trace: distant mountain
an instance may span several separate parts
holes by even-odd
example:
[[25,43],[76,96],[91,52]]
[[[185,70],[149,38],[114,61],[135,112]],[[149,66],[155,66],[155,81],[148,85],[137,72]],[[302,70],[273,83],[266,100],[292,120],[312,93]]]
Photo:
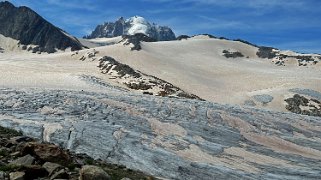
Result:
[[135,16],[126,20],[122,17],[120,18],[115,22],[108,22],[101,25],[98,25],[94,31],[89,35],[84,37],[84,38],[91,39],[96,38],[111,37],[115,37],[125,35],[134,35],[140,33],[144,34],[158,41],[164,41],[175,40],[176,38],[175,34],[174,33],[171,29],[171,28],[164,26],[159,26],[153,23],[148,22],[147,20],[142,17],[136,16]]
[[16,7],[8,1],[0,2],[0,34],[6,37],[9,37],[16,40],[19,40],[21,45],[34,45],[32,49],[28,48],[28,50],[31,50],[35,52],[45,52],[52,53],[56,51],[56,49],[63,50],[70,48],[73,50],[79,50],[83,47],[81,43],[75,38],[68,34],[62,30],[54,26],[28,7]]

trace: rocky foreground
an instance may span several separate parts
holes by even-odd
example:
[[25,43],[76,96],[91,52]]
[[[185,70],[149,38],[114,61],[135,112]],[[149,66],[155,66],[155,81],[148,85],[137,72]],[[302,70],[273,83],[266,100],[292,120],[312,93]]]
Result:
[[56,144],[75,153],[86,154],[95,159],[100,159],[105,162],[122,165],[128,168],[142,171],[153,176],[174,179],[317,179],[321,178],[321,118],[317,117],[304,116],[290,113],[280,113],[248,108],[242,108],[195,100],[143,96],[121,92],[114,92],[102,93],[28,89],[21,90],[7,89],[0,89],[0,125],[20,131],[25,135]]
[[102,180],[115,179],[130,180],[129,176],[134,179],[154,179],[140,172],[133,171],[124,167],[105,163],[101,161],[96,161],[89,157],[88,156],[79,154],[77,155],[62,149],[56,145],[40,142],[27,136],[23,136],[22,133],[12,130],[6,128],[0,127],[0,180],[21,180],[44,179],[42,180],[50,179],[91,180]]

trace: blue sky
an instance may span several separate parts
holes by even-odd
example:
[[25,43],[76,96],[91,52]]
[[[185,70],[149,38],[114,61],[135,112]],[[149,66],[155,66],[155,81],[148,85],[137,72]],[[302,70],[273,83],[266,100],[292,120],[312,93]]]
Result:
[[289,49],[301,52],[309,53],[310,52],[321,53],[321,0],[9,0],[17,6],[25,5],[33,9],[50,22],[75,36],[80,37],[89,33],[99,24],[108,21],[113,21],[122,16],[126,18],[136,15],[144,16],[147,20],[158,24],[170,26],[177,35],[186,34],[191,35],[195,34],[208,33],[217,36],[222,36],[233,39],[240,38],[261,45],[271,46],[283,49]]

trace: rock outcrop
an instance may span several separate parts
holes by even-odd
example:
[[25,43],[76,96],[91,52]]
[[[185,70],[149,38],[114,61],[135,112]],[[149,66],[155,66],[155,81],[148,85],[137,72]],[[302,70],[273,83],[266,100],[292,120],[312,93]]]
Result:
[[[115,165],[111,164],[107,164],[100,161],[96,161],[89,157],[84,155],[76,155],[71,153],[66,150],[63,150],[58,146],[38,141],[29,137],[23,135],[19,132],[5,128],[0,127],[0,180],[18,180],[41,179],[67,179],[74,180],[78,179],[87,180],[96,180],[100,179],[104,180],[111,179],[131,178],[136,179],[154,179],[151,176]],[[29,151],[25,151],[31,147],[38,150],[37,151],[40,156]],[[64,155],[60,157],[57,153],[57,150]],[[49,159],[46,157],[56,157],[53,159]],[[65,161],[67,156],[69,161]]]
[[84,36],[84,38],[91,39],[96,38],[111,37],[115,37],[125,35],[134,35],[140,33],[145,34],[145,35],[158,41],[164,41],[175,40],[176,38],[175,34],[174,33],[169,27],[165,26],[159,26],[153,23],[150,23],[142,17],[136,16],[135,16],[126,20],[122,17],[115,22],[108,22],[101,25],[98,25],[95,29],[90,35],[86,36]]
[[133,35],[124,35],[122,36],[123,40],[119,42],[122,43],[124,44],[122,45],[132,45],[131,50],[136,50],[138,51],[142,49],[141,46],[141,42],[156,42],[156,39],[151,38],[144,34],[140,33]]
[[[117,90],[108,92],[108,94],[89,92],[26,89],[22,91],[11,89],[0,89],[0,125],[22,131],[24,134],[54,143],[77,153],[84,153],[96,159],[123,165],[129,168],[143,171],[155,176],[171,179],[301,179],[319,179],[321,170],[321,148],[319,139],[321,139],[321,119],[317,117],[304,116],[291,113],[281,113],[249,108],[242,108],[195,100],[163,98],[126,93]],[[49,105],[51,109],[62,109],[61,114],[51,113],[41,114],[42,109]]]
[[260,58],[266,59],[270,59],[271,61],[272,62],[279,66],[285,66],[285,63],[290,60],[294,60],[297,61],[298,66],[302,66],[315,65],[320,62],[321,55],[315,54],[303,54],[297,53],[290,51],[282,51],[278,49],[272,47],[268,47],[263,46],[259,47],[257,48],[259,48],[256,54]]
[[241,58],[245,56],[240,52],[236,51],[238,52],[231,52],[228,50],[223,50],[223,56],[225,56],[227,58]]
[[71,50],[79,50],[83,47],[81,43],[75,38],[69,35],[62,30],[56,27],[44,19],[34,11],[27,7],[16,7],[8,1],[0,2],[0,32],[3,36],[12,38],[19,41],[24,50],[28,48],[23,45],[33,45],[34,47],[28,50],[36,52],[45,52],[52,53],[58,50],[64,50],[71,47]]

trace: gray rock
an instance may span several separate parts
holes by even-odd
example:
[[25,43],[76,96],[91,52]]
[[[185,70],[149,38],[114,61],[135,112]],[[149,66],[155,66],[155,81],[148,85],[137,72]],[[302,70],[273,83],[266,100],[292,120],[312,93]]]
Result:
[[24,180],[25,173],[23,172],[13,172],[9,174],[10,178],[10,180]]
[[1,171],[0,172],[0,180],[6,180],[4,179],[8,176],[7,175],[5,172]]
[[44,163],[42,167],[46,169],[49,174],[49,176],[50,176],[57,171],[58,171],[63,168],[61,165],[55,163],[47,162],[45,163]]
[[51,180],[58,179],[69,179],[69,176],[67,172],[63,169],[60,170],[52,175],[50,177]]
[[321,92],[316,91],[311,89],[307,89],[295,88],[296,89],[292,89],[288,90],[291,92],[296,93],[303,95],[309,96],[318,100],[321,101]]
[[25,166],[32,165],[34,163],[35,159],[35,158],[28,154],[29,155],[26,155],[22,157],[17,159],[10,163],[12,165],[18,165]]
[[[84,153],[95,159],[100,159],[107,162],[126,166],[127,168],[142,171],[153,176],[170,179],[203,179],[207,180],[218,179],[303,179],[319,179],[321,170],[321,145],[314,139],[321,139],[321,132],[317,127],[321,127],[321,118],[287,113],[276,112],[252,108],[243,108],[195,100],[166,98],[138,95],[133,93],[109,89],[108,94],[89,92],[25,89],[20,91],[12,89],[0,89],[1,98],[0,105],[0,114],[6,114],[0,117],[0,123],[14,129],[22,124],[27,128],[19,130],[29,132],[27,126],[33,127],[35,122],[44,128],[34,130],[41,134],[44,140],[59,145],[77,153]],[[51,115],[47,120],[40,120],[42,116],[38,109],[49,103],[51,107],[58,107],[65,110],[61,115]],[[20,99],[26,104],[18,111],[3,105],[5,101]],[[17,116],[22,117],[16,122]]]
[[96,166],[89,165],[84,165],[80,171],[80,180],[108,180],[112,178],[101,168]]
[[250,100],[246,100],[244,103],[245,106],[253,106],[251,107],[256,106],[256,103],[254,101]]
[[274,97],[270,95],[266,94],[261,94],[263,95],[257,95],[253,96],[254,99],[259,102],[263,104],[267,104],[273,101]]
[[276,57],[277,57],[277,56],[276,52],[273,51],[278,49],[271,47],[260,46],[262,47],[259,47],[259,49],[257,53],[256,53],[259,58],[265,58],[272,59]]

